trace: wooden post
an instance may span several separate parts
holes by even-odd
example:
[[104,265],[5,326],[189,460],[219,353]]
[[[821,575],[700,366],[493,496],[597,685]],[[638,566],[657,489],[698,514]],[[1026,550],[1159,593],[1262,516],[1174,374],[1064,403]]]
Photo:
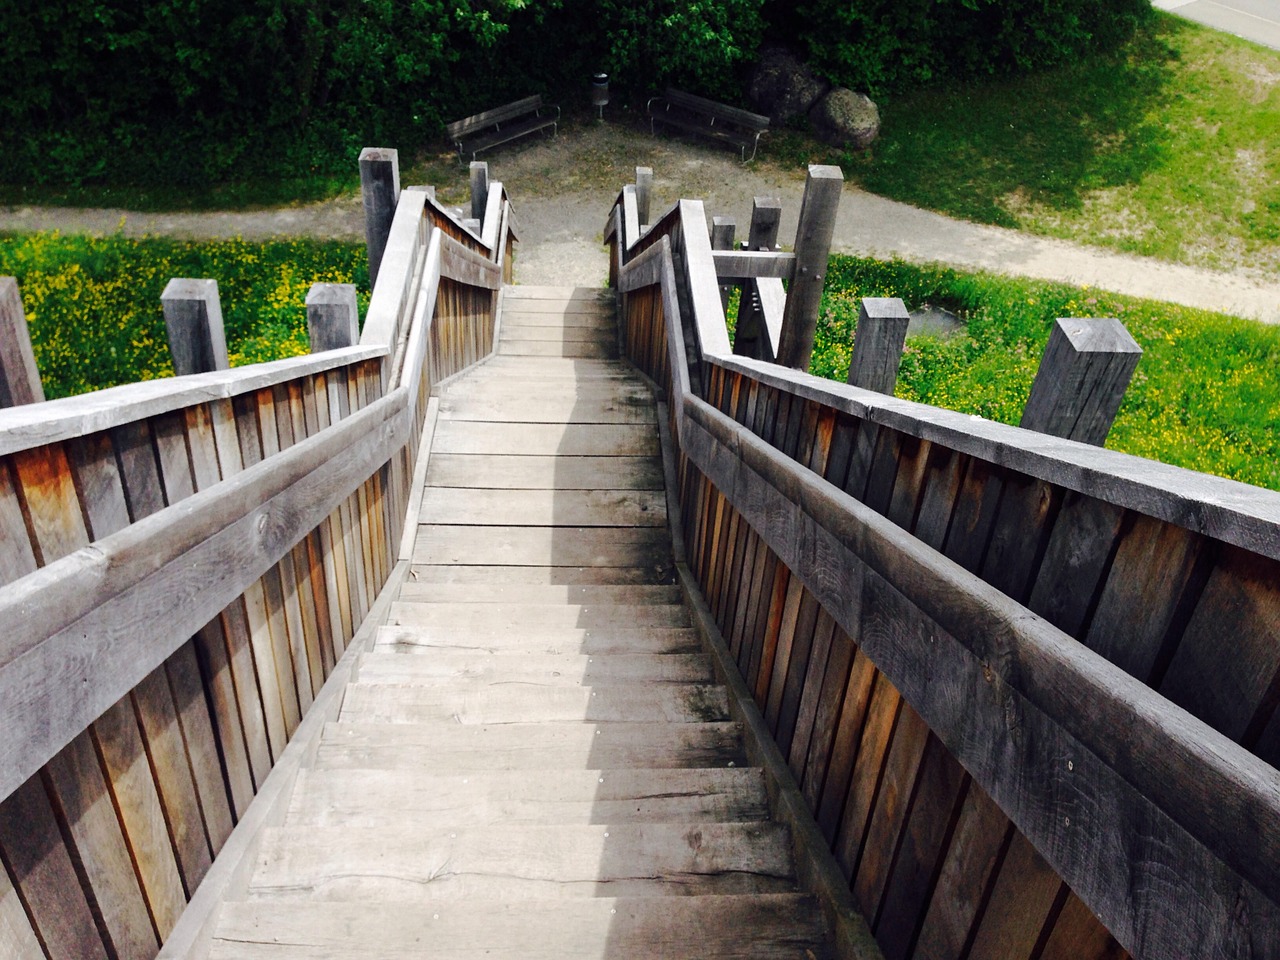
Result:
[[636,177],[635,181],[638,215],[641,227],[648,225],[650,221],[650,217],[653,177],[653,168],[637,166],[635,171]]
[[489,173],[487,162],[479,161],[472,161],[469,168],[470,180],[471,210],[471,218],[482,222],[484,217],[488,199],[489,187]]
[[365,147],[359,158],[371,290],[376,283],[377,275],[387,242],[400,192],[398,153],[396,149]]
[[[712,250],[733,250],[736,231],[736,220],[731,217],[713,217],[711,236]],[[722,307],[726,312],[734,284],[719,284]]]
[[823,286],[844,176],[838,166],[810,165],[795,241],[796,269],[788,291],[780,340],[778,363],[807,372],[812,351]]
[[228,369],[229,363],[217,282],[211,279],[174,278],[169,281],[161,297],[175,374],[179,376]]
[[45,399],[38,368],[35,360],[24,309],[16,279],[12,277],[0,277],[0,409],[35,402],[41,402]]
[[861,302],[847,382],[851,385],[889,395],[893,395],[910,317],[902,300],[898,298],[864,298]]
[[[774,359],[764,328],[759,288],[757,280],[749,280],[742,287],[734,341],[734,354],[770,361]],[[752,215],[746,247],[751,251],[773,251],[776,246],[781,214],[781,201],[775,198],[757,197],[753,201]]]
[[753,201],[752,217],[749,230],[748,249],[752,251],[773,250],[776,246],[781,216],[781,201],[776,198],[756,197]]
[[1053,328],[1020,423],[1024,428],[1100,446],[1104,444],[1142,351],[1119,320],[1112,318],[1095,319],[1058,319]]
[[306,299],[307,320],[311,352],[315,353],[356,345],[359,341],[359,314],[355,284],[331,283],[314,283],[309,290]]

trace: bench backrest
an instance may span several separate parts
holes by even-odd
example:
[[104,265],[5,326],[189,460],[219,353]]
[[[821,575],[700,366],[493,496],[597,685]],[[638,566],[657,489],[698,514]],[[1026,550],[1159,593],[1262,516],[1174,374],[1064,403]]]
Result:
[[730,106],[672,88],[667,88],[663,97],[672,105],[736,124],[752,130],[766,130],[769,125],[769,118],[743,109]]
[[542,107],[542,97],[538,94],[448,124],[446,129],[449,137],[455,139],[506,121],[533,113]]

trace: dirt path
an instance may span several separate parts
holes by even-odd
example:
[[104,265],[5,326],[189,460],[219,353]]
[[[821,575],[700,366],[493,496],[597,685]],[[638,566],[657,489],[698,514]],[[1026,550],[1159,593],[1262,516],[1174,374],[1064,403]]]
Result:
[[[681,197],[702,198],[708,216],[732,216],[745,234],[754,196],[779,197],[783,204],[782,238],[793,238],[804,185],[802,173],[765,164],[743,167],[729,151],[648,136],[618,123],[579,128],[550,141],[536,141],[489,156],[491,178],[505,182],[515,201],[520,244],[516,262],[517,278],[523,282],[600,284],[607,273],[607,259],[599,240],[611,205],[622,185],[632,180],[637,164],[655,169],[654,214]],[[898,258],[1074,283],[1280,323],[1280,283],[1245,272],[1228,274],[1120,254],[953,219],[881,198],[847,185],[837,220],[835,250],[848,253]],[[314,205],[248,212],[143,214],[124,211],[45,208],[0,208],[0,230],[124,231],[128,235],[159,234],[204,238],[241,236],[250,240],[289,235],[360,239],[364,233],[359,197],[346,197]],[[459,204],[466,196],[466,174],[459,166],[438,164],[433,168],[442,199]]]

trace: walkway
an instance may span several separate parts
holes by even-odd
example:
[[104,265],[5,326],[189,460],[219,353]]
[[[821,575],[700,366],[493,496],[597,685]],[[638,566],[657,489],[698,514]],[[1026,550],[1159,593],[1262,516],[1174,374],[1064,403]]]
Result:
[[741,956],[746,943],[752,957],[825,957],[823,925],[814,900],[797,891],[788,831],[770,820],[764,776],[746,764],[741,734],[675,585],[653,394],[617,356],[611,299],[596,289],[508,288],[505,295],[499,355],[446,388],[433,441],[411,573],[346,690],[337,722],[326,727],[311,762],[300,772],[283,824],[265,831],[248,883],[220,909],[210,956],[216,960],[360,957],[616,958]]
[[1280,49],[1280,4],[1273,0],[1153,0],[1153,6],[1265,46]]

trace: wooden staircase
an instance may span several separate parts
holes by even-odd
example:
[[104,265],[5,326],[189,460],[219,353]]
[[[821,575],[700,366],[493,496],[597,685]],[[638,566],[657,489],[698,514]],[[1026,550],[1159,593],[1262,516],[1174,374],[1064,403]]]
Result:
[[500,355],[446,388],[440,403],[411,574],[346,690],[338,722],[327,725],[311,763],[300,772],[283,823],[265,831],[245,889],[220,909],[210,955],[214,958],[461,958],[826,957],[826,932],[816,902],[797,888],[788,830],[771,820],[763,773],[746,765],[741,735],[674,582],[654,401],[646,386],[617,355],[611,294],[597,289],[517,287],[505,290]]

